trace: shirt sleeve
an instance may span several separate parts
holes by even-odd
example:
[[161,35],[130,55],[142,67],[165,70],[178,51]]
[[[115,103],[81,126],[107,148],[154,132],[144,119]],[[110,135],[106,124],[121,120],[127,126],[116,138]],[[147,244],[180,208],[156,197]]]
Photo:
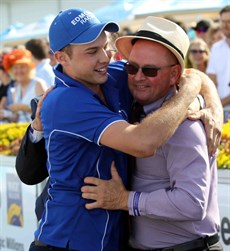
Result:
[[129,214],[137,216],[140,215],[158,219],[184,221],[184,220],[189,221],[200,220],[204,218],[209,194],[211,172],[210,163],[207,151],[205,133],[200,122],[190,123],[192,122],[184,122],[180,129],[176,131],[176,132],[166,145],[162,147],[163,154],[167,160],[167,169],[170,181],[170,187],[165,189],[161,189],[151,192],[131,192],[128,200]]
[[[113,123],[120,121],[124,121],[123,115],[118,114],[118,111],[113,111],[109,109],[106,105],[102,104],[98,97],[95,95],[89,95],[87,89],[86,91],[76,88],[68,88],[59,95],[58,99],[48,99],[44,100],[43,106],[41,112],[41,118],[44,130],[44,137],[49,137],[45,134],[50,131],[45,129],[52,123],[52,127],[60,132],[63,132],[83,138],[88,141],[93,142],[99,145],[100,138],[105,129]],[[56,109],[50,109],[50,107],[54,107],[55,105]],[[72,108],[77,107],[77,110]]]
[[29,130],[29,138],[32,143],[36,143],[40,141],[44,136],[44,135],[43,131],[38,131],[33,128],[32,125],[30,125]]

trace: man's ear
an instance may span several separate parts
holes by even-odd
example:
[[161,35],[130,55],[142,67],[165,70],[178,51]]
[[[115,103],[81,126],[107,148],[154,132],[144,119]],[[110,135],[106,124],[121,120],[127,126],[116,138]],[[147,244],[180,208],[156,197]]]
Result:
[[58,52],[55,52],[54,56],[57,62],[61,64],[62,65],[66,65],[64,64],[68,63],[69,59],[69,57],[66,53],[61,51],[56,51]]
[[173,86],[179,83],[180,82],[181,72],[181,66],[178,64],[174,66],[172,66],[170,77],[170,86]]

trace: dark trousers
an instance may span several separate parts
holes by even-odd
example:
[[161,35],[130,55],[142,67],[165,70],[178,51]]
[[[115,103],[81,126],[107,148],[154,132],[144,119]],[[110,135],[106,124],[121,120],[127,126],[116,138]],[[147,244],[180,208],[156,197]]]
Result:
[[[221,241],[217,241],[216,243],[210,245],[206,244],[205,243],[202,247],[202,244],[199,248],[198,245],[195,247],[196,243],[197,240],[201,240],[199,239],[193,241],[185,243],[182,245],[178,245],[166,248],[152,249],[147,249],[145,250],[154,251],[223,251],[223,248],[220,242]],[[132,248],[130,247],[128,251],[143,251],[142,249],[138,249]]]
[[40,242],[34,241],[33,241],[30,246],[29,251],[76,251],[78,250],[73,250],[66,248],[60,248],[52,246],[46,245]]

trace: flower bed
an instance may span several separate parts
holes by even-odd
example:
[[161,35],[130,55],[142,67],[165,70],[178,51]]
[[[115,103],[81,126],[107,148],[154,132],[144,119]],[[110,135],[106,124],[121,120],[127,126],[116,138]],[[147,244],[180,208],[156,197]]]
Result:
[[[29,124],[27,123],[12,123],[8,124],[0,124],[0,154],[5,155],[13,155],[13,156],[17,155],[18,150],[21,142],[21,140]],[[219,148],[219,152],[217,158],[217,160],[218,168],[223,169],[230,169],[230,119],[228,122],[223,125],[222,137],[221,142]]]
[[223,125],[222,136],[221,142],[219,148],[219,152],[217,158],[217,160],[218,168],[223,169],[230,169],[230,120],[228,120],[228,122]]
[[27,123],[11,123],[7,124],[0,124],[0,154],[5,155],[13,155],[13,156],[17,155],[20,145],[22,139],[24,135],[29,124]]

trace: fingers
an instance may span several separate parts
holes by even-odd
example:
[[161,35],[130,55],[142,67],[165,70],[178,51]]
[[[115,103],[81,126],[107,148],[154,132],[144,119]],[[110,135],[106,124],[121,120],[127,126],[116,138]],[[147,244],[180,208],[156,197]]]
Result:
[[96,193],[96,188],[98,187],[94,186],[82,186],[81,188],[81,192],[88,193]]
[[87,177],[85,178],[84,179],[84,183],[93,185],[97,186],[100,184],[100,180],[102,183],[103,181],[98,178],[92,177]]
[[91,203],[86,203],[85,205],[86,209],[90,210],[94,209],[99,208],[98,203],[97,202],[93,202]]
[[207,110],[205,109],[200,111],[201,117],[200,117],[204,124],[207,137],[208,151],[208,153],[212,156],[215,154],[219,145],[221,135],[221,131],[219,129],[218,124],[213,118],[211,114],[212,113],[207,112]]
[[117,169],[116,169],[114,161],[113,160],[111,167],[111,173],[112,179],[117,180],[115,181],[120,181],[121,179],[121,178],[118,173]]
[[195,113],[191,113],[191,115],[188,111],[188,119],[192,120],[196,120],[201,119],[204,125],[206,133],[207,143],[208,151],[209,155],[214,156],[216,152],[220,142],[221,136],[221,132],[219,129],[218,123],[216,123],[212,116],[210,112],[209,112],[205,109],[204,109]]
[[81,189],[82,194],[82,198],[85,199],[94,200],[94,202],[88,203],[85,204],[86,209],[92,209],[99,208],[100,206],[97,201],[98,197],[97,193],[96,192],[97,187],[87,186],[83,186]]
[[97,194],[92,192],[83,192],[82,194],[82,198],[87,199],[93,200],[97,201]]
[[81,188],[82,194],[82,198],[84,199],[93,200],[93,202],[85,204],[86,209],[103,208],[105,208],[107,202],[109,201],[110,197],[106,196],[106,192],[105,189],[102,189],[102,190],[96,186],[84,186]]
[[210,141],[210,145],[208,151],[209,149],[209,153],[212,157],[213,156],[216,154],[218,147],[220,143],[221,137],[221,132],[216,128],[214,128],[213,133],[213,140],[212,144]]
[[194,120],[193,121],[201,119],[202,113],[201,111],[195,112],[188,110],[187,114],[187,118],[190,120]]

